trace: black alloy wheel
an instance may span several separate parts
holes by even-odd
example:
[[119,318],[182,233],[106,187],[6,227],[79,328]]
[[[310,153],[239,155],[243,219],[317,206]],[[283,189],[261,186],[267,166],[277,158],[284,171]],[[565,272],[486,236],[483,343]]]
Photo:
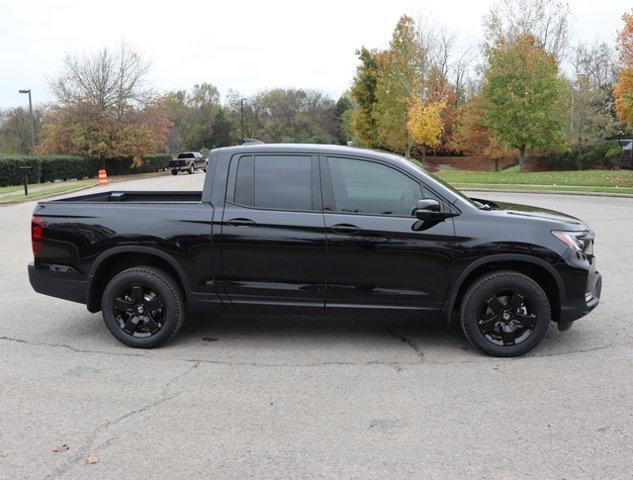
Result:
[[123,271],[112,278],[104,290],[102,298],[102,314],[107,327],[115,338],[127,345],[139,348],[153,348],[165,344],[175,336],[183,324],[185,316],[185,306],[183,294],[179,285],[169,274],[157,268],[146,266],[137,266]]
[[522,294],[512,290],[501,290],[496,292],[486,301],[481,310],[478,322],[479,331],[491,342],[497,345],[512,346],[524,342],[533,333],[537,322],[536,315],[532,313],[527,300]]
[[538,283],[523,273],[512,271],[498,271],[486,274],[471,284],[464,295],[460,311],[461,326],[467,339],[479,350],[489,355],[506,357],[522,355],[533,349],[542,339],[548,330],[551,319],[551,310],[548,297]]
[[113,314],[120,328],[126,333],[135,337],[147,337],[156,334],[163,326],[165,315],[165,307],[162,298],[153,290],[149,287],[145,285],[136,284],[122,291],[116,298],[113,305]]

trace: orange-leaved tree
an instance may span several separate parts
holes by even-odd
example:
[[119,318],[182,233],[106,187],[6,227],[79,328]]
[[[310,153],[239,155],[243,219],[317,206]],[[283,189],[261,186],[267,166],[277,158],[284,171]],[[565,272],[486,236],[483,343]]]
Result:
[[623,14],[624,26],[618,35],[618,48],[620,55],[620,69],[618,73],[617,81],[614,88],[615,104],[616,111],[620,119],[624,122],[631,128],[633,128],[633,12]]

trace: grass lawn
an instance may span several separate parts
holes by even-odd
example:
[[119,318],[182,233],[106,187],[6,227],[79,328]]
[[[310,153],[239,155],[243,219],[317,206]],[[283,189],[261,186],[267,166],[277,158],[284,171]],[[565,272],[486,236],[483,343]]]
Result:
[[[50,188],[45,188],[35,191],[29,191],[29,195],[26,197],[24,196],[23,187],[2,187],[9,190],[0,190],[0,193],[15,192],[14,194],[4,195],[0,196],[0,204],[6,202],[35,198],[56,193],[61,193],[83,187],[97,184],[96,180],[89,180],[79,183],[74,182],[72,185],[60,183],[41,184],[37,186],[46,185],[50,185]],[[29,187],[33,187],[30,184]]]
[[516,166],[499,172],[487,172],[456,170],[444,170],[434,173],[447,182],[461,189],[475,188],[480,189],[514,189],[601,192],[633,194],[633,170],[595,170],[573,171],[519,172]]

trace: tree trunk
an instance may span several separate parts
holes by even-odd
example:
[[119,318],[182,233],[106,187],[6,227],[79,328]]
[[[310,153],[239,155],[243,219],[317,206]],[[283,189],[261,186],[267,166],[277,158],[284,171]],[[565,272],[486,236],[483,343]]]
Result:
[[407,141],[405,149],[405,158],[409,160],[411,160],[411,149],[412,147],[409,141]]
[[527,147],[523,146],[519,149],[519,171],[522,172],[524,171],[525,161],[525,154],[526,148]]
[[499,170],[499,159],[494,159],[494,166],[495,172],[498,172]]

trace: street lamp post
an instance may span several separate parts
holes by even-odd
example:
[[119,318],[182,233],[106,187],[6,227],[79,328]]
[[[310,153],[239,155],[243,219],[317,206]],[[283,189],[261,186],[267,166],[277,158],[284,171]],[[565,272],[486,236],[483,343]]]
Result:
[[241,131],[241,135],[242,143],[244,143],[244,115],[243,104],[244,98],[240,99],[240,117]]
[[24,94],[28,94],[29,104],[29,111],[31,127],[31,155],[35,154],[34,153],[35,147],[35,131],[32,104],[31,89],[22,89],[18,92]]

